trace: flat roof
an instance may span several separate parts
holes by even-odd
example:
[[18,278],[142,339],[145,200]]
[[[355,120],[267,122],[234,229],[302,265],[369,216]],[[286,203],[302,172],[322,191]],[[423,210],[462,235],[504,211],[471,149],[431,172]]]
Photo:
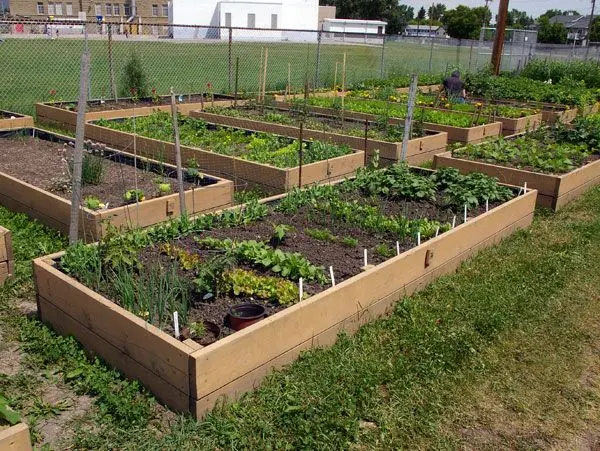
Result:
[[371,20],[349,19],[342,19],[326,18],[322,21],[326,22],[339,23],[357,24],[368,25],[387,25],[387,22],[375,20]]

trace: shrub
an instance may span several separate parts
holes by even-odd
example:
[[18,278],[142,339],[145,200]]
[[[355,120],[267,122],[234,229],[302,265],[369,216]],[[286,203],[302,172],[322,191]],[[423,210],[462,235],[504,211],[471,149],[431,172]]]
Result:
[[124,68],[121,80],[120,92],[119,93],[121,97],[130,97],[134,91],[135,93],[135,97],[142,98],[149,96],[147,77],[144,71],[141,61],[135,52],[131,54],[129,59]]

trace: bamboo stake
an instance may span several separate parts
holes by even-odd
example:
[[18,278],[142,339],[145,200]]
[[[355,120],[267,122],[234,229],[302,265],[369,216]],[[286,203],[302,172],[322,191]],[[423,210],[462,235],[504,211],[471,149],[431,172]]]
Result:
[[289,94],[290,96],[291,94],[291,63],[288,63],[288,79],[287,90],[285,98],[286,102],[287,102]]
[[333,91],[336,92],[337,86],[338,68],[339,63],[337,61],[335,64],[335,73],[334,78]]
[[180,215],[182,216],[186,215],[185,195],[183,183],[183,177],[181,155],[180,139],[178,123],[178,114],[173,87],[172,86],[170,91],[171,97],[171,104],[173,128],[174,132],[175,150],[177,173],[178,188],[180,204]]
[[83,151],[85,136],[85,115],[87,104],[88,87],[90,63],[90,53],[84,52],[81,58],[80,83],[80,92],[78,102],[76,133],[75,147],[73,158],[72,193],[69,233],[69,243],[74,245],[78,240],[78,231],[79,213],[81,202],[81,183],[83,160]]

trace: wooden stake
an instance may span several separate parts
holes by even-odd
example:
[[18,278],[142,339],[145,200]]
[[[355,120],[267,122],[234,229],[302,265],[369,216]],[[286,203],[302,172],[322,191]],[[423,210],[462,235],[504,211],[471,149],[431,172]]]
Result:
[[396,241],[396,246],[397,254],[399,257],[400,253],[400,245],[399,241]]
[[333,91],[336,92],[337,90],[337,83],[338,71],[338,67],[339,63],[337,61],[335,64],[335,73],[334,78]]
[[179,339],[180,335],[179,323],[178,312],[173,312],[174,333],[175,338]]
[[405,123],[403,136],[401,157],[401,161],[405,161],[407,157],[408,147],[409,142],[411,134],[412,125],[415,102],[416,102],[418,82],[418,78],[417,74],[413,74],[409,93],[408,104],[408,108],[407,115],[405,119]]
[[329,268],[331,281],[332,287],[335,287],[336,285],[335,278],[332,265]]
[[78,232],[79,214],[81,202],[81,183],[83,159],[83,152],[85,136],[85,116],[87,104],[89,74],[90,66],[90,53],[84,52],[81,58],[80,81],[80,90],[78,104],[75,147],[73,158],[72,190],[71,209],[69,233],[69,243],[74,245],[78,240]]
[[285,98],[286,102],[288,100],[288,96],[291,95],[291,63],[288,63],[288,79],[287,90]]
[[268,48],[265,48],[264,61],[263,71],[262,86],[262,102],[264,103],[265,99],[266,85],[267,70],[268,64]]
[[258,94],[257,99],[259,103],[261,99],[262,81],[263,68],[264,60],[264,48],[265,47],[261,48],[261,52],[259,68],[258,77],[259,82],[258,87]]
[[174,91],[172,86],[170,91],[171,97],[171,104],[173,128],[175,144],[175,152],[177,171],[178,188],[180,204],[180,215],[183,216],[186,214],[185,195],[183,181],[183,177],[181,155],[180,139],[178,123],[178,114]]
[[304,296],[303,282],[303,278],[300,278],[299,281],[299,300],[302,301]]
[[345,105],[345,101],[346,79],[346,70],[347,54],[345,51],[343,55],[342,74],[342,98],[341,102],[342,114],[342,118]]

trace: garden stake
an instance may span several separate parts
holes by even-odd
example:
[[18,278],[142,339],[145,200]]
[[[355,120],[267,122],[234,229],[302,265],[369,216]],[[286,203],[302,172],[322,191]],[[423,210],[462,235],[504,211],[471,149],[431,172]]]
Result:
[[267,73],[268,59],[268,48],[265,48],[264,64],[263,68],[262,89],[262,96],[261,98],[263,103],[265,102],[266,82]]
[[304,294],[303,289],[303,278],[299,278],[299,300],[302,301],[303,299]]
[[400,253],[400,245],[399,241],[396,241],[396,246],[397,254],[399,257]]
[[113,39],[112,38],[112,28],[111,24],[108,24],[108,51],[109,69],[111,88],[111,93],[116,103],[118,100],[117,91],[116,87],[113,60],[112,43]]
[[333,88],[334,94],[337,90],[337,83],[338,71],[338,67],[339,63],[337,61],[335,64],[335,70],[334,81]]
[[366,167],[368,163],[368,154],[367,156],[368,150],[368,136],[369,126],[368,119],[365,119],[365,123],[364,142],[364,166]]
[[466,224],[467,220],[467,204],[465,204],[464,209],[464,221]]
[[76,134],[73,162],[72,189],[71,214],[69,232],[69,240],[70,244],[75,244],[78,240],[79,207],[81,204],[81,183],[83,160],[83,151],[85,136],[85,114],[87,103],[88,88],[90,61],[90,53],[84,52],[81,58],[80,83],[80,91],[78,103]]
[[364,249],[364,267],[366,268],[368,265],[368,253],[367,249]]
[[420,246],[421,244],[421,234],[420,232],[421,231],[417,232],[417,246]]
[[175,338],[179,339],[180,334],[179,325],[178,312],[173,312],[174,332],[174,334]]
[[299,172],[298,170],[299,178],[299,188],[303,187],[302,186],[302,178],[303,156],[303,121],[300,121],[299,138]]
[[345,51],[343,55],[342,74],[342,87],[341,110],[341,128],[343,131],[344,127],[344,115],[345,101],[346,79],[346,70],[347,54]]
[[288,101],[288,97],[291,93],[291,63],[288,63],[288,82],[286,88],[285,100],[286,102]]
[[333,273],[333,268],[331,265],[329,268],[331,281],[332,287],[334,287],[336,286],[334,272]]
[[486,199],[486,213],[489,212],[489,199]]
[[523,193],[524,194],[528,193],[527,192],[527,182],[524,182]]
[[186,212],[185,199],[185,195],[183,183],[183,177],[181,155],[180,137],[178,123],[178,114],[173,87],[172,86],[170,91],[171,95],[171,103],[172,117],[174,136],[175,152],[177,171],[178,188],[180,204],[180,215],[184,216]]
[[439,235],[440,229],[439,225],[436,230],[435,238],[436,237],[440,236]]
[[456,226],[456,215],[454,215],[452,224],[452,228],[453,230]]
[[238,90],[239,74],[239,57],[236,57],[235,76],[235,83],[234,102],[234,107],[237,107]]
[[401,161],[405,161],[407,157],[408,145],[411,133],[413,117],[414,108],[416,100],[418,80],[417,74],[413,74],[409,94],[408,105],[408,109],[405,121],[404,131],[402,143]]
[[261,47],[261,52],[259,68],[258,75],[259,84],[258,85],[258,93],[257,100],[260,104],[261,97],[262,81],[262,74],[263,70],[262,70],[264,62],[264,47]]

